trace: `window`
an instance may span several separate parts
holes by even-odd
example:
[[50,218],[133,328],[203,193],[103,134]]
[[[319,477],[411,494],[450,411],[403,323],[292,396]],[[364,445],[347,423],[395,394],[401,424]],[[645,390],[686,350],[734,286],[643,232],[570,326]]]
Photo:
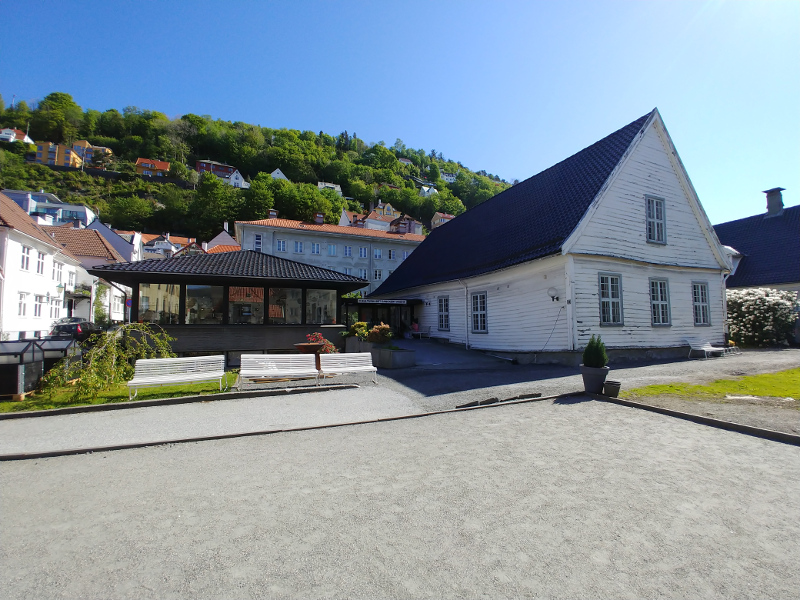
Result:
[[362,279],[367,279],[367,270],[365,269],[359,269],[359,277]]
[[621,275],[615,274],[599,274],[599,281],[600,309],[600,325],[623,325],[622,310],[621,281]]
[[478,293],[473,293],[471,297],[472,303],[472,331],[475,333],[487,333],[487,296],[486,292],[480,292]]
[[186,309],[185,324],[189,325],[196,324],[222,324],[223,318],[222,310],[223,304],[224,290],[223,286],[201,285],[186,285]]
[[55,260],[53,266],[52,279],[60,283],[62,282],[63,272],[63,263],[55,262]]
[[374,259],[381,259],[382,257],[382,249],[380,248],[374,248]]
[[693,282],[692,286],[694,326],[710,326],[710,312],[708,284],[705,282]]
[[359,258],[367,258],[368,256],[368,248],[366,247],[360,247],[359,250]]
[[303,242],[299,241],[295,241],[294,244],[294,252],[297,253],[303,253]]
[[264,322],[264,287],[245,287],[229,286],[229,324],[249,324],[262,325]]
[[336,253],[337,249],[335,244],[328,244],[328,256],[336,256]]
[[276,251],[281,252],[286,252],[286,240],[285,240],[280,239],[276,240]]
[[344,248],[344,256],[347,257],[351,257],[352,255],[352,246],[345,245]]
[[306,295],[306,324],[335,324],[337,295],[334,290],[314,289],[308,289]]
[[[180,286],[173,284],[145,284],[140,284],[138,311],[138,322],[165,324],[179,324],[179,312]],[[187,299],[187,313],[189,304]],[[146,294],[141,293],[146,290]]]
[[68,283],[70,287],[74,287],[76,278],[76,274],[73,270],[68,273]]
[[651,197],[646,197],[647,229],[647,242],[666,244],[665,227],[665,213],[664,200],[659,198]]
[[396,251],[394,250],[389,250],[388,252],[388,256],[389,260],[396,260]]
[[268,312],[269,324],[301,324],[302,297],[302,290],[297,288],[269,288],[269,299]]
[[262,234],[255,234],[254,237],[254,250],[257,252],[262,252]]
[[152,172],[153,171],[145,170],[144,169],[143,174],[148,176],[152,176]]
[[29,264],[30,260],[31,248],[24,246],[22,248],[21,269],[25,271],[29,271]]
[[352,275],[352,268],[347,267],[345,268],[344,269],[344,274],[347,275]]
[[311,254],[315,255],[319,255],[320,253],[320,244],[318,243],[313,243],[312,241],[311,246]]
[[60,312],[62,303],[61,299],[52,299],[50,305],[50,319],[56,319],[60,318]]
[[438,297],[438,329],[441,331],[449,331],[449,296]]
[[402,259],[404,260],[408,258],[409,254],[409,252],[407,251],[403,251],[402,255]]
[[650,279],[651,322],[653,326],[659,326],[670,325],[670,312],[668,286],[667,280],[663,279]]
[[374,280],[377,281],[381,281],[382,279],[382,270],[378,269],[375,269],[374,272]]
[[23,292],[19,293],[18,316],[26,317],[26,311],[27,303],[26,301],[27,293]]
[[44,272],[44,264],[45,254],[41,252],[37,252],[38,256],[37,257],[37,266],[36,273],[42,275]]
[[34,317],[41,317],[43,314],[43,307],[46,303],[45,297],[40,295],[35,296],[34,311]]

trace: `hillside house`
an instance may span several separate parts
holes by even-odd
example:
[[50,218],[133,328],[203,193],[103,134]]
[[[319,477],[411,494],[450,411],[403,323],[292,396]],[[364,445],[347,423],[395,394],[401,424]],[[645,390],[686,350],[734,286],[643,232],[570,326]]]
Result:
[[201,174],[206,172],[210,172],[222,180],[229,185],[238,188],[246,189],[250,187],[250,183],[247,182],[236,167],[207,159],[196,161],[196,171]]
[[21,142],[29,144],[34,144],[34,141],[24,132],[18,129],[10,128],[6,128],[1,130],[0,131],[0,141],[9,142]]
[[[731,266],[708,220],[657,109],[644,116],[585,149],[462,214],[444,227],[435,228],[421,246],[369,297],[377,299],[402,299],[419,302],[415,316],[422,327],[430,327],[431,335],[472,348],[517,356],[520,361],[560,361],[577,363],[591,335],[600,335],[611,351],[633,355],[679,355],[685,348],[684,338],[704,338],[718,344],[725,342],[725,278]],[[514,215],[514,219],[498,219],[496,215]]]
[[450,221],[455,218],[453,215],[436,211],[431,220],[431,229],[434,229]]
[[169,162],[139,157],[135,163],[136,173],[140,175],[150,176],[167,177],[171,166]]
[[9,197],[39,224],[44,225],[57,225],[78,222],[84,227],[96,220],[97,216],[89,207],[81,204],[71,204],[63,202],[54,194],[41,191],[37,192],[25,190],[14,190],[6,189],[1,192]]
[[272,172],[270,174],[273,179],[282,179],[288,181],[290,181],[289,180],[278,167]]
[[341,186],[338,184],[320,181],[317,184],[320,191],[326,190],[330,190],[334,191],[337,195],[342,196]]

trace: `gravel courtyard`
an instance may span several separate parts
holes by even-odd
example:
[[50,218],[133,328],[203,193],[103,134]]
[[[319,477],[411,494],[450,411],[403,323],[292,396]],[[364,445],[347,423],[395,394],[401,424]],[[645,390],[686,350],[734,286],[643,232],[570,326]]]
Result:
[[800,594],[800,448],[606,403],[571,400],[537,402],[383,423],[0,464],[2,516],[0,582],[4,598],[490,597],[621,598],[797,598]]

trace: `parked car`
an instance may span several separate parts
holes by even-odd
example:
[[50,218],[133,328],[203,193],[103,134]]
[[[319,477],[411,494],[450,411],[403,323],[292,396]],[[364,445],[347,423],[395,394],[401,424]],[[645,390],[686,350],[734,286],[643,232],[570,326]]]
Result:
[[66,317],[55,322],[50,333],[50,337],[71,337],[81,342],[85,341],[93,334],[102,332],[101,328],[95,324],[83,318],[71,317]]

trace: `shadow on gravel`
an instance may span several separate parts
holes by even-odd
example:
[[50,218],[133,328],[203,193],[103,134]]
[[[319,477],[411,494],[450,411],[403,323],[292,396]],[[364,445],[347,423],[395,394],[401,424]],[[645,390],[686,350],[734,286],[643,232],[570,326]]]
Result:
[[572,396],[562,397],[556,398],[553,402],[554,405],[571,405],[580,404],[593,401],[593,398],[585,395],[579,395],[577,396]]

